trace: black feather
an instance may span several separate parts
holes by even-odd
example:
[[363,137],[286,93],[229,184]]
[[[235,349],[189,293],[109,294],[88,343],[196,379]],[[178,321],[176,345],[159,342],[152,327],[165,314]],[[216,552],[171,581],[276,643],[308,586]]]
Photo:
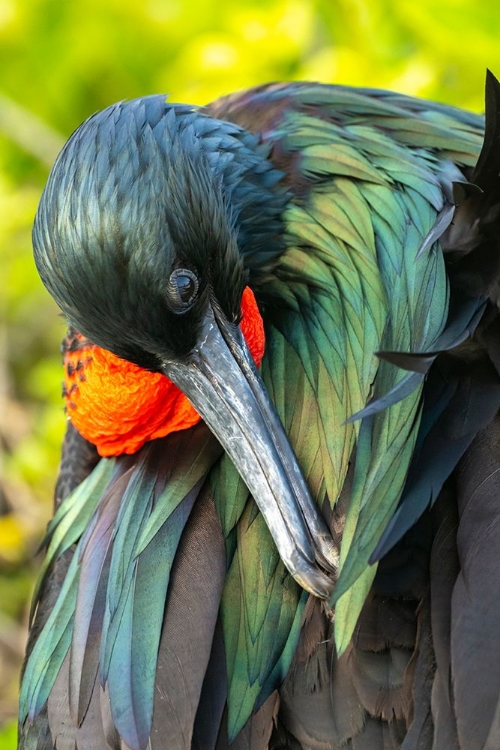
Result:
[[500,496],[500,417],[496,417],[493,423],[479,433],[462,461],[457,474],[457,494],[459,521],[457,543],[460,571],[453,590],[451,616],[451,660],[455,714],[457,718],[458,735],[461,747],[473,750],[484,748],[493,726],[498,726],[498,708],[500,692],[500,642],[498,638],[498,624],[500,620],[500,579],[498,575],[498,551],[500,547],[500,508],[498,500]]

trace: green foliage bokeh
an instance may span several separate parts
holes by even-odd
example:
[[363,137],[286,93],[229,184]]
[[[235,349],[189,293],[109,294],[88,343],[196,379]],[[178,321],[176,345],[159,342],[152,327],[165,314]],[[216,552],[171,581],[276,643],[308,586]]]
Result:
[[[66,137],[90,113],[120,99],[161,92],[170,93],[172,100],[201,104],[230,91],[273,80],[317,80],[392,89],[482,111],[485,67],[500,75],[500,19],[494,3],[473,4],[465,0],[402,2],[398,0],[267,0],[242,0],[227,5],[211,0],[149,0],[140,4],[129,0],[0,0],[0,349],[0,673],[7,676],[0,685],[0,722],[15,712],[17,673],[25,636],[25,613],[34,569],[33,554],[50,513],[51,495],[65,422],[60,396],[59,344],[65,325],[38,279],[31,257],[30,236],[32,219],[49,167]],[[0,748],[14,747],[14,741],[0,734]]]

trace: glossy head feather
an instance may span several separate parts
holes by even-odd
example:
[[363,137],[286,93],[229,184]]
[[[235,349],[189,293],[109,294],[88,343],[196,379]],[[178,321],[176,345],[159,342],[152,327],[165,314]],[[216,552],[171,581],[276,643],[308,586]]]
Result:
[[[245,250],[250,243],[254,256],[264,247],[268,262],[282,250],[277,235],[278,218],[286,195],[276,184],[281,176],[265,158],[268,149],[259,146],[255,138],[228,123],[215,131],[211,120],[190,107],[167,105],[163,96],[153,96],[115,105],[91,117],[73,134],[58,158],[45,189],[35,221],[33,236],[36,263],[43,281],[76,328],[93,342],[143,367],[159,369],[161,357],[188,355],[200,334],[200,324],[210,296],[216,299],[228,321],[238,322],[243,286],[256,267],[255,257],[244,264]],[[170,293],[171,273],[177,268],[192,270],[200,283],[189,311],[175,309]]]

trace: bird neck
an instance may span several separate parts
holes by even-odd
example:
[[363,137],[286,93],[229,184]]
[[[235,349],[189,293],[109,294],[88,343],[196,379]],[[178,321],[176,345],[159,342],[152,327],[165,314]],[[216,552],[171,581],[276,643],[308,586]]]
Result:
[[[84,438],[96,446],[101,456],[112,456],[135,453],[148,441],[194,426],[201,418],[181,391],[163,374],[146,370],[118,357],[112,353],[91,343],[80,334],[72,332],[65,342],[63,395],[68,418]],[[243,294],[241,306],[242,318],[240,326],[255,363],[259,366],[263,357],[265,342],[263,323],[254,295],[250,288],[246,287]]]

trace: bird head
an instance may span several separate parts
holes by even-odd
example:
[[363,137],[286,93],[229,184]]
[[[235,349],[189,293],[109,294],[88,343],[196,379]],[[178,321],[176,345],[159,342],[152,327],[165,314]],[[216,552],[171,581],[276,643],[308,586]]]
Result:
[[169,107],[160,95],[115,105],[90,118],[73,134],[54,165],[38,209],[33,232],[35,258],[41,278],[73,325],[94,343],[139,366],[163,374],[182,390],[228,452],[260,507],[286,565],[305,589],[327,597],[333,584],[321,567],[331,570],[336,561],[331,538],[315,508],[291,448],[251,356],[240,327],[242,294],[248,281],[257,275],[262,258],[272,259],[278,256],[276,233],[285,194],[276,173],[256,138],[227,123],[213,120],[188,107]]
[[161,370],[164,360],[188,357],[200,336],[202,319],[213,305],[230,325],[239,324],[240,302],[247,276],[238,247],[235,209],[223,184],[224,168],[235,155],[213,150],[213,145],[197,135],[197,123],[205,119],[183,109],[167,108],[163,97],[150,97],[142,100],[116,105],[90,118],[71,138],[57,160],[41,200],[34,227],[35,257],[42,279],[73,324],[95,343],[147,369]]

